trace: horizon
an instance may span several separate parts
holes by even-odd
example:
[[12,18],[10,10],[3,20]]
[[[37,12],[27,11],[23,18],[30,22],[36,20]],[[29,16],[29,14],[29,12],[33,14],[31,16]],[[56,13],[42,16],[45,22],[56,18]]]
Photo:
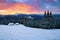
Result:
[[[43,14],[4,14],[6,15],[2,14],[4,15],[0,14],[0,16],[12,15],[45,15]],[[60,15],[60,14],[51,14],[54,15]]]

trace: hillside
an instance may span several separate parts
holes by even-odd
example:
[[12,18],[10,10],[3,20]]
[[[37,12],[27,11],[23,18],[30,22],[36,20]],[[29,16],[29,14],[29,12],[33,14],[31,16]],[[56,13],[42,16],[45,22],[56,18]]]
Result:
[[26,27],[25,26],[20,24],[21,25],[12,25],[14,26],[6,25],[0,25],[0,40],[60,40],[60,29],[55,29],[49,30],[43,29],[39,29]]

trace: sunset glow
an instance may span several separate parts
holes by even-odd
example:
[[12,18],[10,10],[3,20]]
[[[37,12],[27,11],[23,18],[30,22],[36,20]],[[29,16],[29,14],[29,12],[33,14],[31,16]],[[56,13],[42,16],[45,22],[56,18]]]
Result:
[[[53,12],[54,13],[58,13],[59,15],[60,11],[60,6],[59,8],[60,4],[59,5],[60,1],[58,0],[59,1],[55,0],[44,0],[46,1],[40,0],[0,0],[0,14],[3,15],[12,15],[17,13],[22,14],[42,14],[45,10],[49,10]],[[57,5],[56,6],[56,4],[57,4]]]

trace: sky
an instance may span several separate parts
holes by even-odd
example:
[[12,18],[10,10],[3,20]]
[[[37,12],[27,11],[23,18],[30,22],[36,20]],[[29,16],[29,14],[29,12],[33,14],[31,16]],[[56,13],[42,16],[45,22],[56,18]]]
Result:
[[14,14],[18,13],[23,14],[43,14],[45,10],[49,10],[53,12],[53,14],[60,14],[60,0],[0,0],[0,14],[5,15]]

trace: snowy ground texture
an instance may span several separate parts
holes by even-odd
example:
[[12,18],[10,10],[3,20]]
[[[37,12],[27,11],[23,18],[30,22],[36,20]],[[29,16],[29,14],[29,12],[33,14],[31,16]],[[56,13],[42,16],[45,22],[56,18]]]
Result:
[[25,26],[20,24],[21,25],[15,25],[11,26],[7,25],[0,25],[0,40],[60,40],[60,29],[53,29],[49,30],[45,29],[39,29],[26,27]]

